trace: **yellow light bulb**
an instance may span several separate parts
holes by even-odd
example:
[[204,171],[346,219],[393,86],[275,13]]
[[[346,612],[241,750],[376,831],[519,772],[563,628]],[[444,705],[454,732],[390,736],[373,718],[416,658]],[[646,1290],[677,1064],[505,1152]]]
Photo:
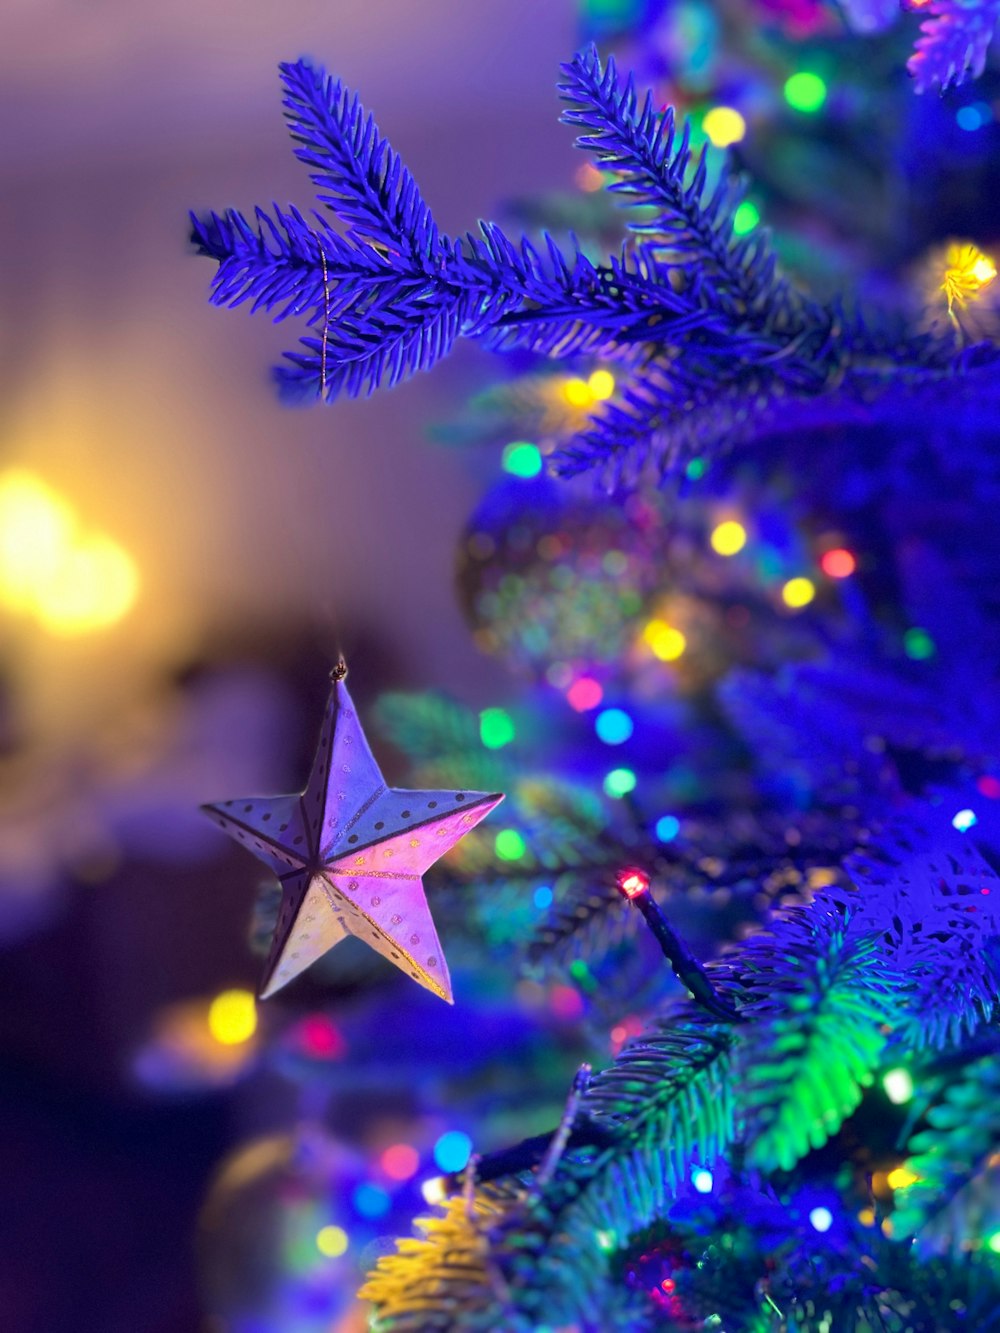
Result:
[[348,1247],[348,1237],[343,1228],[335,1225],[328,1225],[321,1228],[316,1237],[316,1244],[317,1248],[323,1256],[336,1258],[344,1254]]
[[605,369],[596,369],[588,378],[587,385],[593,398],[599,401],[604,401],[611,397],[615,388],[615,379],[612,373]]
[[567,380],[563,386],[563,394],[568,404],[574,407],[585,408],[592,404],[594,397],[593,393],[587,381],[574,377]]
[[809,578],[799,576],[788,580],[782,588],[782,597],[786,605],[792,609],[799,609],[809,604],[815,596],[815,586]]
[[715,147],[725,147],[741,141],[746,134],[746,123],[744,117],[733,107],[719,106],[711,109],[704,117],[702,127],[706,135]]
[[208,1025],[213,1037],[222,1045],[238,1045],[247,1041],[254,1035],[257,1025],[256,999],[250,991],[233,989],[221,993],[212,1000],[208,1013]]
[[997,270],[993,260],[970,242],[952,242],[945,251],[945,267],[939,288],[946,297],[949,313],[956,305],[963,308],[978,295],[981,289],[996,278]]
[[745,546],[747,539],[747,533],[743,525],[734,520],[729,520],[718,525],[710,535],[710,544],[717,553],[724,556],[730,556],[736,554]]
[[887,1183],[892,1190],[904,1189],[918,1181],[920,1177],[905,1166],[901,1165],[890,1171],[887,1176]]
[[647,624],[643,632],[643,638],[655,656],[662,661],[674,661],[683,654],[687,646],[684,634],[676,628],[659,619],[654,619]]

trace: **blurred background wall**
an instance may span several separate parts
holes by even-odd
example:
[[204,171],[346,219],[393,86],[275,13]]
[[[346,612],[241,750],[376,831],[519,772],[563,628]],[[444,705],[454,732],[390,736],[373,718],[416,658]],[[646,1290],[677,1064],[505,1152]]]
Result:
[[81,580],[100,555],[119,581],[110,606],[78,601],[40,611],[14,587],[6,587],[0,665],[0,1070],[7,1112],[0,1145],[0,1328],[17,1330],[181,1333],[201,1326],[194,1280],[193,1221],[212,1166],[247,1130],[280,1127],[291,1112],[266,1077],[195,1097],[156,1095],[135,1076],[137,1056],[168,1007],[256,980],[245,932],[256,880],[253,870],[194,812],[198,801],[301,783],[330,659],[345,651],[359,701],[385,686],[441,686],[473,702],[496,699],[501,669],[476,654],[453,599],[455,541],[480,489],[474,463],[423,438],[488,371],[483,354],[464,349],[437,373],[370,401],[300,412],[279,408],[267,376],[288,332],[211,309],[205,299],[212,268],[186,246],[186,210],[312,199],[304,170],[293,160],[280,115],[276,62],[309,52],[358,90],[412,170],[443,226],[463,230],[507,196],[571,179],[570,132],[558,126],[554,77],[576,39],[572,0],[347,0],[136,5],[117,0],[6,0],[0,21],[0,504],[22,524],[35,557],[68,542]]

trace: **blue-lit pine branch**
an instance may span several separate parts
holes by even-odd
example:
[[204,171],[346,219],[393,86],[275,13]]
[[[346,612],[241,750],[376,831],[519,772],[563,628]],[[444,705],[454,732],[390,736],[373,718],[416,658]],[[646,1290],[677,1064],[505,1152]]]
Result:
[[600,264],[591,261],[574,241],[512,239],[495,223],[481,222],[477,233],[453,239],[440,232],[411,175],[359,102],[343,85],[302,60],[282,66],[285,114],[301,160],[340,230],[323,213],[308,218],[295,208],[257,209],[251,220],[235,209],[193,218],[193,238],[200,252],[219,263],[210,294],[213,303],[268,311],[277,320],[298,316],[311,331],[275,374],[286,397],[310,400],[364,395],[433,367],[463,337],[500,351],[522,349],[557,358],[599,357],[620,363],[618,393],[554,459],[563,473],[601,468],[612,483],[648,467],[662,473],[794,421],[814,407],[863,410],[887,392],[973,376],[995,353],[957,357],[950,332],[937,338],[846,313],[842,305],[815,303],[780,277],[766,233],[737,239],[732,223],[743,189],[724,166],[711,190],[709,150],[692,153],[689,127],[636,94],[631,78],[621,87],[614,64],[590,48],[563,67],[564,120],[583,131],[577,144],[595,155],[614,192],[635,209],[623,249]]

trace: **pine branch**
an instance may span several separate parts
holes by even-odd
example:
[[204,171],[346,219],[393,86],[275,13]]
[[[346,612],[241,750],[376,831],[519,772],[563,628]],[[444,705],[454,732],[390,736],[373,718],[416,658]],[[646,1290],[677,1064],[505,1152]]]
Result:
[[616,175],[608,189],[627,198],[629,203],[656,211],[653,219],[630,223],[631,230],[665,241],[697,277],[703,304],[754,318],[764,324],[773,322],[789,296],[787,285],[775,277],[776,259],[762,235],[736,240],[731,219],[745,192],[740,184],[723,174],[710,200],[706,201],[708,150],[704,146],[695,162],[690,147],[690,125],[683,121],[678,135],[672,107],[659,114],[650,91],[646,93],[640,109],[633,76],[620,88],[614,58],[609,58],[603,69],[597,49],[593,45],[562,66],[564,78],[558,92],[569,105],[561,120],[586,131],[577,140],[577,146],[595,154],[601,167]]
[[748,1163],[766,1172],[791,1169],[810,1149],[821,1147],[860,1102],[863,1088],[870,1084],[900,1003],[896,980],[881,961],[873,936],[850,937],[838,915],[799,911],[789,915],[777,939],[754,938],[739,960],[739,972],[747,997],[741,1012],[748,1027],[738,1053],[738,1075],[742,1088],[740,1103],[749,1142]]
[[[896,1195],[893,1222],[894,1233],[902,1238],[916,1236],[927,1243],[929,1248],[959,1250],[963,1241],[980,1238],[981,1219],[975,1206],[983,1207],[982,1193],[993,1194],[1000,1179],[1000,1059],[993,1053],[968,1063],[957,1080],[947,1084],[943,1100],[927,1112],[928,1127],[918,1132],[909,1142],[907,1167],[918,1179]],[[981,1186],[979,1199],[974,1198],[977,1183]],[[986,1179],[992,1172],[992,1190]]]
[[914,53],[906,64],[914,79],[916,92],[921,93],[936,87],[942,92],[971,78],[978,78],[984,71],[988,49],[1000,18],[1000,4],[995,0],[981,0],[964,3],[960,0],[930,0],[928,7],[930,17],[920,24],[921,36],[916,40]]

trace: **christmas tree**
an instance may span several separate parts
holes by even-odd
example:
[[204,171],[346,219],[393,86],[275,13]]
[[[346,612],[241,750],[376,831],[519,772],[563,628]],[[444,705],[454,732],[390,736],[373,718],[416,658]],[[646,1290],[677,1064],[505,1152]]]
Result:
[[[579,236],[519,235],[491,222],[460,238],[441,233],[411,176],[352,92],[304,60],[282,66],[286,120],[326,212],[281,208],[194,217],[195,243],[217,266],[211,299],[305,321],[309,331],[276,374],[282,393],[301,401],[365,395],[435,366],[464,337],[506,355],[511,373],[442,433],[504,446],[504,476],[471,519],[460,556],[460,590],[480,646],[504,658],[524,682],[519,705],[472,712],[439,695],[384,696],[370,719],[411,764],[408,789],[388,790],[367,752],[350,699],[335,682],[312,777],[303,797],[214,807],[215,816],[276,872],[258,905],[269,978],[282,984],[344,933],[360,935],[445,999],[438,953],[414,963],[427,937],[379,891],[369,857],[404,855],[449,812],[446,843],[463,836],[431,880],[433,916],[451,958],[482,973],[482,1049],[464,1057],[474,1070],[505,1045],[487,1034],[520,965],[549,1005],[578,1021],[572,1035],[547,1033],[547,1059],[510,1038],[501,1117],[478,1110],[491,1146],[445,1144],[424,1196],[437,1208],[374,1265],[362,1289],[379,1330],[612,1329],[826,1330],[1000,1328],[1000,1113],[997,1017],[1000,998],[1000,767],[994,722],[996,669],[995,268],[980,236],[922,234],[905,219],[916,201],[936,217],[945,187],[921,144],[920,170],[848,261],[838,227],[815,231],[818,195],[784,190],[788,144],[828,97],[817,68],[782,69],[785,108],[757,111],[775,157],[758,184],[737,176],[715,143],[740,143],[767,62],[794,49],[794,25],[780,26],[773,45],[726,7],[735,106],[720,103],[685,118],[588,47],[564,66],[559,88],[590,172],[624,210],[574,204]],[[885,65],[887,117],[874,155],[896,152],[923,111],[915,92],[983,73],[994,13],[933,1],[906,78],[900,44],[879,7],[844,7],[857,36],[828,41],[827,63]],[[369,996],[369,1062],[326,1067],[319,1026],[287,1032],[282,1057],[307,1088],[374,1076],[393,1050],[360,955],[351,955],[355,984]],[[629,29],[649,65],[673,11],[652,5]],[[682,69],[677,101],[705,102],[727,72]],[[859,131],[849,97],[826,129],[841,153]],[[322,1230],[329,1254],[343,1254],[348,1234],[339,1224]],[[463,1082],[447,1070],[440,1096],[452,1112]],[[529,221],[559,221],[567,207],[549,198]],[[397,1152],[386,1174],[410,1180],[418,1166]],[[358,758],[375,795],[352,797]],[[509,802],[476,826],[501,790]],[[811,140],[805,161],[829,161]]]

